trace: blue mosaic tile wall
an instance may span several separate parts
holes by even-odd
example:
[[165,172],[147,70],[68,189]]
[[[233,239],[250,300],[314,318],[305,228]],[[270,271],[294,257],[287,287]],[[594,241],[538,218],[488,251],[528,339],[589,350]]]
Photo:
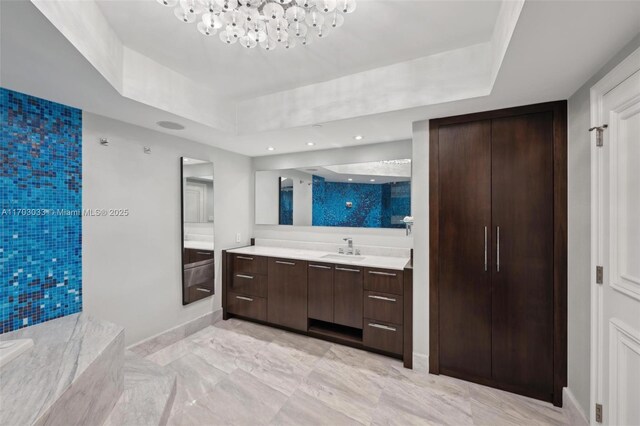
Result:
[[82,311],[81,239],[82,115],[80,110],[20,93],[0,88],[0,110],[2,126],[0,130],[0,188],[1,192],[0,219],[0,334]]

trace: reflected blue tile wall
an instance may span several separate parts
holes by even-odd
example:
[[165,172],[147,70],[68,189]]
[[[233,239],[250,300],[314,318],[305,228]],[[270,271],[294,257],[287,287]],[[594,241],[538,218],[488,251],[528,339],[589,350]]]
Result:
[[[313,198],[312,221],[313,226],[326,226],[384,228],[405,227],[401,221],[404,216],[410,215],[410,182],[403,182],[384,184],[372,184],[327,182],[323,177],[313,176]],[[347,202],[351,202],[351,207],[347,206]]]
[[279,200],[279,225],[293,225],[293,187],[284,187],[280,189]]
[[0,333],[3,333],[81,311],[82,307],[81,245],[82,116],[80,110],[20,93],[0,88],[0,110],[2,126],[0,130],[0,187],[1,191],[0,270]]

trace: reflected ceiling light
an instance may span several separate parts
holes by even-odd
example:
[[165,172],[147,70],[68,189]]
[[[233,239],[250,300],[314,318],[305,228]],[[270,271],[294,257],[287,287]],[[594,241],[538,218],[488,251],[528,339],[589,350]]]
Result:
[[274,151],[275,149],[274,147],[270,146],[266,149],[269,151]]
[[350,182],[354,180],[352,178],[348,178],[349,183]]
[[354,139],[359,141],[360,140],[364,139],[363,138],[363,136],[361,135],[357,135],[353,137],[355,138]]
[[188,158],[184,158],[183,161],[185,163],[189,162],[189,159]]
[[306,145],[309,146],[313,146],[316,144],[313,142],[307,142]]
[[279,44],[286,48],[293,48],[296,44],[307,45],[315,38],[323,38],[333,29],[343,25],[346,14],[352,13],[356,8],[356,0],[179,0],[156,0],[165,7],[174,7],[174,15],[181,21],[188,24],[195,23],[198,31],[205,36],[217,35],[224,44],[234,44],[239,41],[240,45],[249,49],[259,46],[266,50],[274,50]]
[[370,179],[370,182],[375,182],[375,179]]

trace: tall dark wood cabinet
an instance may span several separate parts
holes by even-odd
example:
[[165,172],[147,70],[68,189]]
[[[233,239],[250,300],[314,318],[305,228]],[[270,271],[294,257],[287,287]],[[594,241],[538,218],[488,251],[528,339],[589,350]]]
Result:
[[566,101],[560,101],[523,107],[431,120],[430,129],[430,372],[445,374],[519,393],[562,405],[562,387],[566,386]]
[[307,279],[307,262],[288,259],[269,258],[267,280],[268,285],[267,312],[267,321],[279,325],[302,331],[307,331],[307,298],[308,294]]

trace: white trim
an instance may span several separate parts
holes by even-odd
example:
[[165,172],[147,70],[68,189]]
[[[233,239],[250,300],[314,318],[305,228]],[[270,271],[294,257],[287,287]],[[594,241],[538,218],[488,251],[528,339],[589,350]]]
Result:
[[419,372],[427,372],[428,374],[429,368],[429,355],[421,354],[422,353],[413,352],[413,370]]
[[[603,348],[600,339],[603,334],[602,313],[602,286],[595,284],[595,269],[602,259],[601,245],[602,237],[602,228],[599,198],[602,190],[599,185],[599,178],[602,168],[602,162],[595,144],[595,132],[592,132],[591,137],[591,269],[591,342],[590,355],[591,359],[590,378],[591,387],[590,392],[590,414],[591,424],[595,424],[595,404],[602,401],[602,354]],[[602,104],[604,95],[637,71],[640,66],[640,48],[638,48],[592,87],[590,91],[590,116],[591,127],[599,126],[603,124]]]
[[564,407],[569,413],[569,421],[571,425],[578,426],[588,425],[590,421],[588,421],[585,413],[582,408],[578,403],[575,397],[569,388],[565,387],[563,390],[563,403]]

